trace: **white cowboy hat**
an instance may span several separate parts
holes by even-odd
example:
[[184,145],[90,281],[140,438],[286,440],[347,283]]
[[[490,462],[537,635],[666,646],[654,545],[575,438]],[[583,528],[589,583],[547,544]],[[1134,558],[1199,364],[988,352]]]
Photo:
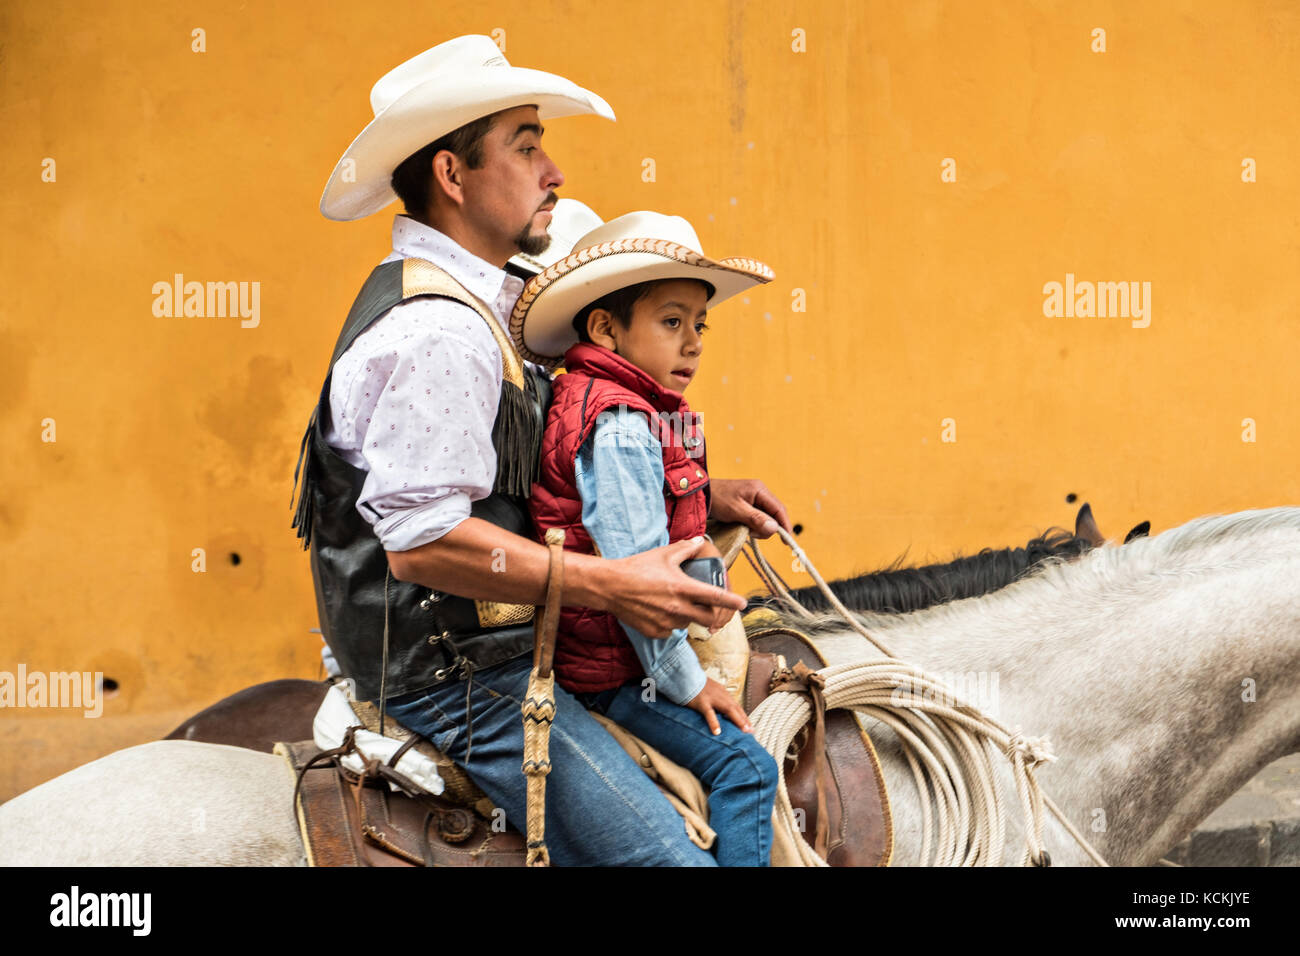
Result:
[[523,358],[554,368],[570,346],[579,341],[571,321],[580,310],[608,293],[637,283],[662,279],[700,279],[715,288],[707,304],[711,308],[732,296],[775,277],[770,267],[750,258],[710,259],[704,255],[694,229],[685,218],[646,211],[628,213],[592,230],[575,243],[574,251],[527,282],[512,312],[509,330]]
[[334,169],[322,195],[319,209],[326,218],[343,221],[358,219],[378,211],[397,198],[390,185],[392,173],[401,162],[422,147],[476,119],[509,108],[536,104],[540,119],[592,113],[614,121],[615,115],[604,99],[559,76],[535,70],[512,67],[490,37],[470,34],[443,43],[409,59],[382,77],[372,88],[370,99],[374,118],[350,145]]
[[508,261],[526,274],[524,278],[533,276],[568,255],[574,248],[576,242],[590,231],[603,224],[603,220],[592,210],[580,201],[566,197],[558,199],[552,210],[552,218],[548,226],[551,241],[546,250],[534,256],[520,251]]

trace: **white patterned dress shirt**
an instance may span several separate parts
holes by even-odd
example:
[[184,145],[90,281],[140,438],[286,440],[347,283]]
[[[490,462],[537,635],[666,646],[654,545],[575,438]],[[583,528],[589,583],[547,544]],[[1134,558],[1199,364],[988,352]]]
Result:
[[[450,299],[421,297],[395,306],[361,333],[335,364],[329,394],[330,416],[325,441],[353,466],[368,472],[356,505],[387,551],[407,551],[442,537],[470,515],[471,503],[490,495],[496,474],[496,455],[491,440],[502,381],[502,362],[499,348],[480,314]],[[393,225],[393,251],[383,262],[414,257],[434,262],[490,308],[504,329],[524,282],[465,250],[439,231],[398,214]]]

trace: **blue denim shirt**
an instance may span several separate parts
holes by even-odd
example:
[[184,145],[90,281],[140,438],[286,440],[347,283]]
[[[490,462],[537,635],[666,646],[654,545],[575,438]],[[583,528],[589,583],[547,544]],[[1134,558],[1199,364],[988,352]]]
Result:
[[[575,461],[576,485],[583,504],[582,522],[604,558],[615,559],[633,555],[670,543],[664,501],[663,451],[644,414],[621,407],[602,413]],[[676,629],[667,640],[651,639],[620,621],[646,673],[654,682],[654,691],[675,704],[685,704],[700,693],[707,679],[693,650],[688,646],[685,629]]]

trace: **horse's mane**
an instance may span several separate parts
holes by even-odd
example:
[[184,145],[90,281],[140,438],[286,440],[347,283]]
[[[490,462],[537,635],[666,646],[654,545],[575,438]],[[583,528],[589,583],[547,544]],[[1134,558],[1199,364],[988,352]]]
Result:
[[[1171,589],[1200,572],[1232,566],[1247,566],[1267,549],[1260,548],[1260,536],[1277,531],[1300,531],[1300,507],[1282,507],[1200,517],[1153,537],[1139,537],[1121,546],[1108,545],[1090,550],[1075,560],[1049,555],[1031,567],[1014,584],[980,598],[980,608],[992,614],[1006,603],[1033,607],[1045,621],[1066,606],[1076,609],[1092,605],[1101,613],[1109,604],[1139,590],[1151,596],[1151,578],[1164,578]],[[854,615],[866,628],[883,632],[898,626],[936,624],[965,613],[971,601],[955,601],[922,609],[904,616],[869,612]],[[782,624],[810,632],[844,628],[844,620],[835,612],[814,613],[812,620],[775,606],[771,608]],[[1061,600],[1063,593],[1073,596],[1068,603]],[[771,626],[771,619],[758,626]]]
[[[1093,547],[1088,540],[1058,528],[1051,528],[1022,547],[986,548],[974,555],[958,556],[949,562],[915,567],[901,567],[907,555],[901,555],[888,567],[829,583],[832,593],[850,610],[897,614],[907,613],[950,601],[982,595],[1011,584],[1039,563],[1053,557],[1076,557]],[[806,609],[816,612],[831,610],[831,605],[818,587],[811,586],[794,590],[791,595]],[[765,607],[778,611],[786,609],[781,598],[765,595],[751,600],[750,607]]]

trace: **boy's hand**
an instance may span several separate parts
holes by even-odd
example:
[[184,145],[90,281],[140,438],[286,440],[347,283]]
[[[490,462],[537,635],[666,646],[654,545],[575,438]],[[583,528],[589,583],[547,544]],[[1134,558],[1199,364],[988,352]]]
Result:
[[752,733],[752,726],[745,712],[735,700],[720,683],[711,678],[706,678],[706,684],[699,694],[684,705],[702,714],[712,732],[715,736],[721,732],[717,714],[720,713],[743,731]]

